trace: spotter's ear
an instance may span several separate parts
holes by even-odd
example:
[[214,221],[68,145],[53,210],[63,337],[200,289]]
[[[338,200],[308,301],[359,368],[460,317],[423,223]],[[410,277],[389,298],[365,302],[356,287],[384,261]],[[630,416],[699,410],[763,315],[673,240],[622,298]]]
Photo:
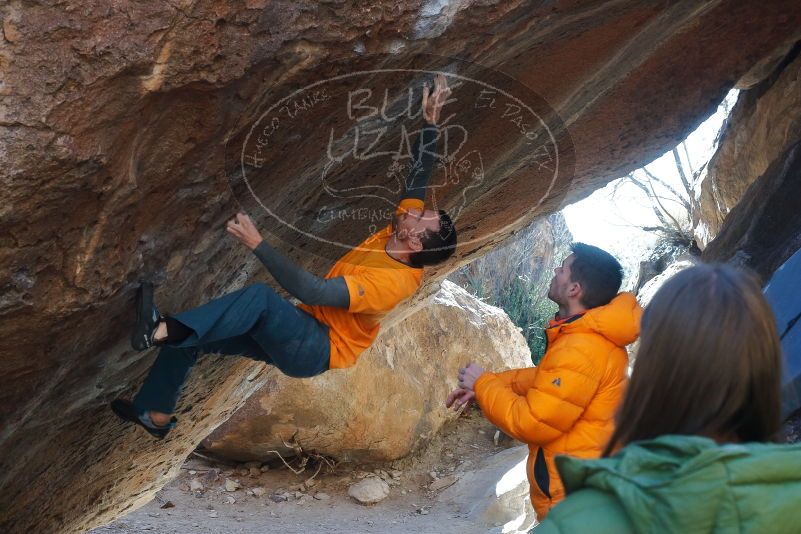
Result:
[[580,298],[583,294],[583,288],[579,282],[571,282],[567,289],[567,296],[576,298]]

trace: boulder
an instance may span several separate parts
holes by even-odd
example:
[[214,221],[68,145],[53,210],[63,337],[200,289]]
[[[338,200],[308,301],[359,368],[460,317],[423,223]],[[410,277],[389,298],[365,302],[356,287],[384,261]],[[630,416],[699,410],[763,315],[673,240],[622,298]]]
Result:
[[658,241],[655,248],[650,252],[649,256],[640,261],[636,279],[632,291],[639,296],[649,282],[664,272],[673,264],[677,262],[692,261],[695,256],[689,252],[686,246],[666,241]]
[[689,258],[680,258],[666,266],[660,273],[653,277],[638,290],[637,294],[637,298],[642,307],[646,307],[656,293],[668,280],[681,271],[692,266],[697,262]]
[[349,369],[332,371],[311,379],[297,380],[271,371],[266,384],[239,410],[204,441],[204,447],[218,455],[237,460],[273,459],[277,450],[281,455],[294,452],[285,443],[298,444],[306,451],[361,462],[393,460],[404,456],[433,437],[443,424],[457,415],[444,407],[446,395],[457,386],[457,369],[472,360],[493,371],[532,365],[524,337],[502,310],[483,303],[453,283],[444,281],[439,292],[421,303],[418,310],[390,328],[383,330],[372,347],[360,357],[358,365]]

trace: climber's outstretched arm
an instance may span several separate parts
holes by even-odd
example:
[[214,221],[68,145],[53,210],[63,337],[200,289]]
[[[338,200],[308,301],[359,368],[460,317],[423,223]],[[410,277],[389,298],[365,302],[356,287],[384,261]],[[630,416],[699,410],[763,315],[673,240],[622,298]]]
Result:
[[425,201],[427,186],[433,169],[439,133],[437,127],[427,122],[422,130],[415,143],[412,150],[412,166],[408,177],[405,183],[405,188],[400,200],[407,199],[417,199],[421,201]]
[[326,279],[313,275],[295,264],[285,256],[270,246],[262,237],[249,217],[243,213],[238,213],[235,218],[227,223],[227,231],[235,237],[253,252],[276,280],[285,290],[305,304],[338,307],[348,309],[350,302],[350,297],[345,280],[341,277]]
[[424,201],[428,182],[432,172],[437,153],[437,147],[439,135],[438,126],[441,110],[451,93],[444,75],[439,74],[435,77],[433,92],[429,86],[423,87],[423,100],[422,105],[425,124],[412,149],[412,167],[405,184],[405,189],[401,199],[412,198]]

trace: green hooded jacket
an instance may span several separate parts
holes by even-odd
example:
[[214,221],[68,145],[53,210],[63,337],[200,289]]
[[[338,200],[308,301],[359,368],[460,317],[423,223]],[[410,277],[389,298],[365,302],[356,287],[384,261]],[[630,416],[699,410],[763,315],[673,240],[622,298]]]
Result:
[[557,457],[556,462],[568,493],[566,500],[556,506],[535,530],[536,534],[575,533],[611,534],[638,533],[801,533],[801,444],[790,445],[757,443],[719,445],[711,439],[695,436],[667,435],[653,440],[631,443],[612,457],[593,460],[581,460],[564,456]]

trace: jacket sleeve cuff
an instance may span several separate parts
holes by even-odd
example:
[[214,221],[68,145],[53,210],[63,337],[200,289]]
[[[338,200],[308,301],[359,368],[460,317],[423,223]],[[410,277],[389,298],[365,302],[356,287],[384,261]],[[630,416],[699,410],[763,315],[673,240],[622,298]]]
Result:
[[495,378],[494,374],[489,372],[485,372],[480,375],[474,384],[473,389],[476,395],[477,400],[480,398],[487,385],[491,380]]

